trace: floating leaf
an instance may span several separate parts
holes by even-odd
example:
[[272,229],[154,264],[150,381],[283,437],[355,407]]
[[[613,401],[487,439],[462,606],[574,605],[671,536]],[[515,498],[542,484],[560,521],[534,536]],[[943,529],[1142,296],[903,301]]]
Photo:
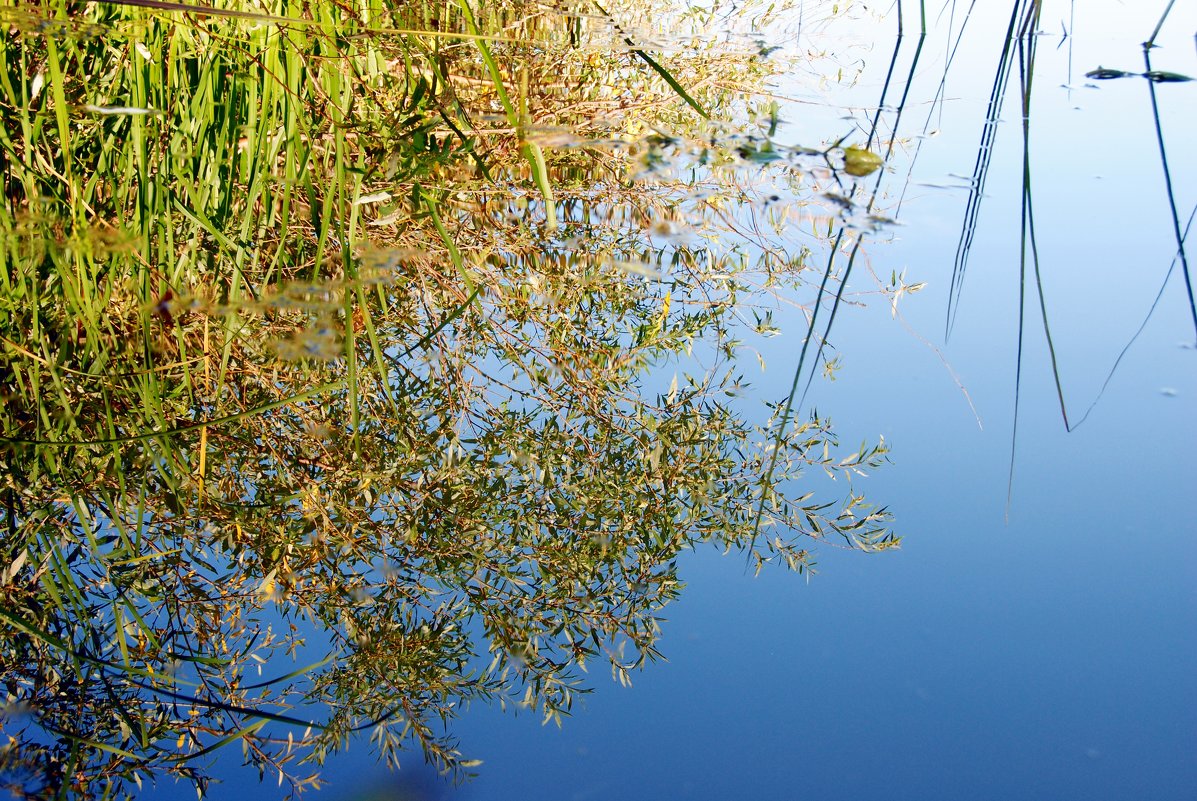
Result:
[[1143,76],[1156,83],[1171,82],[1185,82],[1193,80],[1193,78],[1182,74],[1171,72],[1154,70],[1142,74]]
[[849,147],[844,149],[844,171],[853,176],[860,177],[869,175],[881,168],[884,162],[880,156],[866,149],[854,147]]
[[1138,73],[1100,67],[1086,73],[1084,77],[1099,80],[1107,80],[1134,76]]

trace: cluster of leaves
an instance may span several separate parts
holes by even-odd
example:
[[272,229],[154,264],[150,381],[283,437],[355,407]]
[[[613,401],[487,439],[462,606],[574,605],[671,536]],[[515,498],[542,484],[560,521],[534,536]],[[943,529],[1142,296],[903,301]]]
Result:
[[[468,771],[447,724],[469,700],[521,704],[553,721],[569,711],[588,660],[605,659],[619,679],[657,656],[658,610],[678,594],[677,556],[705,542],[804,571],[813,541],[835,538],[868,551],[895,544],[886,516],[852,493],[840,504],[814,500],[795,483],[811,466],[849,475],[881,464],[883,447],[839,458],[828,422],[814,418],[774,439],[732,399],[742,386],[733,364],[736,320],[777,275],[775,253],[761,280],[747,252],[651,243],[647,228],[678,210],[677,186],[635,186],[636,157],[603,145],[628,131],[595,121],[614,101],[597,88],[625,81],[636,54],[584,46],[609,32],[597,17],[573,15],[550,31],[518,4],[445,19],[423,4],[378,5],[367,20],[329,3],[277,2],[269,18],[160,15],[114,4],[54,5],[9,15],[0,48],[0,240],[0,377],[5,535],[0,560],[0,675],[7,698],[0,770],[18,794],[54,789],[82,798],[118,795],[147,778],[175,774],[204,787],[208,754],[239,743],[247,762],[299,789],[319,783],[307,770],[363,730],[390,763],[412,742],[442,770]],[[532,120],[570,126],[579,140],[560,152],[530,143]],[[638,95],[674,114],[687,107],[649,70]],[[669,366],[679,371],[669,388],[650,388]],[[486,115],[502,111],[498,131],[484,134]],[[797,284],[802,261],[784,261]]]

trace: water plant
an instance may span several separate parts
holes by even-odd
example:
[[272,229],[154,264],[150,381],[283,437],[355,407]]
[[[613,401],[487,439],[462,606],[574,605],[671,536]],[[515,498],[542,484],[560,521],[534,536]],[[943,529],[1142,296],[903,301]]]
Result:
[[[651,56],[640,42],[612,50],[605,38],[634,36],[625,7],[545,19],[539,6],[274,2],[263,8],[193,6],[153,0],[81,6],[50,1],[5,8],[0,61],[0,232],[0,363],[3,536],[0,668],[7,694],[0,768],[16,793],[113,798],[166,775],[206,788],[206,760],[228,748],[293,791],[319,786],[318,765],[360,733],[393,765],[410,749],[458,776],[476,767],[457,745],[449,723],[470,700],[531,708],[551,722],[570,712],[586,663],[603,660],[619,680],[658,655],[659,609],[678,594],[677,556],[704,543],[805,572],[820,541],[871,551],[896,545],[887,516],[850,487],[840,500],[815,499],[800,481],[811,468],[849,477],[883,463],[883,445],[840,455],[827,418],[754,422],[736,398],[745,383],[733,359],[749,311],[767,312],[777,290],[803,286],[803,257],[704,239],[730,204],[752,197],[741,170],[766,139],[696,115],[744,100],[725,86],[688,80],[694,62],[709,61],[749,82],[768,68],[752,50]],[[830,152],[799,150],[778,162],[787,169]],[[658,168],[667,151],[682,178]]]

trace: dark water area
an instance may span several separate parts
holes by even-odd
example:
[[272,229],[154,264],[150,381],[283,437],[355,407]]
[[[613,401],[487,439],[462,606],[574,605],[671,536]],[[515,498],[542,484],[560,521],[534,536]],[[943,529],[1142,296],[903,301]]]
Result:
[[[726,469],[759,481],[777,424],[762,401],[781,406],[796,385],[793,421],[825,417],[842,447],[780,481],[779,492],[831,503],[851,491],[886,509],[900,541],[802,536],[801,571],[761,544],[785,530],[779,523],[754,536],[755,496],[728,495],[723,528],[665,547],[645,543],[686,516],[644,489],[669,456],[641,454],[651,469],[588,490],[609,516],[620,497],[644,498],[645,522],[616,543],[641,560],[606,577],[593,596],[639,621],[658,615],[660,656],[618,678],[601,648],[590,658],[560,726],[506,691],[506,707],[463,682],[441,696],[424,673],[412,691],[437,732],[439,713],[474,778],[455,785],[405,739],[397,773],[381,766],[367,726],[319,770],[326,786],[305,796],[332,799],[975,799],[1197,799],[1197,528],[1193,515],[1197,333],[1173,221],[1184,236],[1197,202],[1193,81],[1144,79],[1143,44],[1160,24],[1149,67],[1164,74],[1197,75],[1197,8],[1179,5],[1027,3],[929,5],[923,38],[918,4],[796,3],[754,31],[748,12],[703,15],[705,31],[672,47],[685,15],[639,14],[615,39],[651,41],[676,72],[687,57],[711,59],[716,41],[759,48],[770,64],[752,103],[735,99],[756,78],[735,72],[702,74],[699,106],[729,95],[714,117],[751,112],[756,122],[706,139],[685,132],[694,107],[658,80],[667,122],[601,122],[638,143],[640,200],[604,195],[615,157],[596,131],[539,130],[559,204],[559,230],[547,229],[534,152],[478,143],[501,179],[485,200],[527,220],[519,236],[495,225],[490,255],[450,202],[397,209],[432,242],[411,264],[439,277],[409,318],[393,318],[366,293],[353,301],[375,316],[386,360],[426,379],[493,378],[530,415],[564,372],[511,374],[512,357],[475,333],[517,317],[503,294],[528,284],[529,309],[550,308],[541,267],[606,236],[614,243],[582,263],[602,333],[578,347],[642,353],[674,314],[702,308],[700,281],[687,286],[667,259],[682,248],[710,254],[704,281],[748,263],[738,318],[685,348],[661,345],[629,388],[674,398],[676,377],[724,363],[743,385],[726,406],[754,429],[737,446],[755,456]],[[279,675],[335,652],[344,661],[367,651],[364,620],[391,613],[409,635],[388,647],[400,653],[451,616],[421,611],[457,591],[477,607],[459,621],[470,667],[481,672],[494,652],[515,672],[536,660],[499,636],[471,582],[509,546],[547,566],[526,596],[556,602],[555,583],[585,572],[543,554],[595,543],[503,528],[497,544],[460,557],[469,529],[440,534],[441,517],[411,514],[416,533],[390,540],[400,518],[380,495],[355,523],[387,544],[351,553],[318,593],[307,617],[286,610],[308,598],[301,576],[284,592],[278,559],[254,545],[228,546],[235,569],[214,569],[249,596],[245,609],[279,631],[293,620],[307,639],[295,661],[275,652],[261,676]],[[47,680],[16,669],[18,636],[53,646],[56,638],[31,622],[34,605],[13,589],[4,604],[10,736],[52,742],[16,698]],[[291,788],[273,771],[242,765],[257,729],[195,759],[213,775],[207,798],[282,798]],[[347,302],[310,313],[337,333],[295,335],[300,348],[375,348]],[[347,473],[315,467],[351,452],[348,433],[321,454],[297,452],[320,486],[334,522]],[[98,651],[109,666],[86,662],[88,637],[71,640],[62,624],[59,675],[118,675],[119,650]],[[276,354],[279,396],[307,369],[318,384],[339,379],[343,357],[288,363],[271,322]],[[238,713],[196,735],[178,723],[159,737],[165,751],[208,745],[260,718]],[[439,436],[428,441],[448,451],[418,464],[428,477],[452,470],[483,444]],[[361,414],[334,389],[324,425],[369,430],[365,376]],[[190,782],[148,772],[136,798],[194,798]],[[989,161],[966,263],[957,260],[978,162]],[[769,254],[807,252],[803,271],[768,295],[773,269]],[[881,170],[851,176],[839,139],[885,157]],[[368,661],[356,693],[403,697]],[[888,463],[824,471],[883,440]],[[1002,110],[986,124],[1003,51],[1012,60]],[[508,487],[541,462],[513,446]],[[741,158],[724,174],[701,143],[717,141]],[[162,515],[216,519],[201,484],[192,515],[173,507]],[[260,733],[300,739],[302,728],[269,718]],[[304,721],[322,705],[260,708]],[[226,297],[204,312],[212,327],[240,301]],[[661,147],[658,165],[644,131],[687,143]],[[107,748],[136,753],[135,741],[117,728]],[[570,36],[546,11],[537,36]],[[562,164],[560,152],[601,152],[592,163]],[[583,440],[534,429],[563,452]],[[475,321],[470,268],[490,319]],[[190,413],[206,420],[230,410],[197,402]],[[1036,32],[1007,42],[1012,15]],[[35,430],[6,418],[6,443]],[[1025,129],[1020,77],[1033,74]],[[20,350],[7,349],[10,373],[25,375]],[[828,292],[818,287],[840,231]],[[284,483],[259,478],[240,501]],[[650,404],[628,419],[672,419]],[[501,109],[475,127],[507,128]],[[439,340],[420,335],[452,313]],[[717,357],[727,338],[740,340],[727,363]],[[751,330],[766,309],[777,331]],[[1116,78],[1086,77],[1099,68],[1134,73]],[[408,575],[403,553],[419,553],[419,568]],[[468,269],[459,271],[449,241],[457,241]],[[569,317],[531,316],[529,328]],[[1034,248],[1023,215],[1031,198]],[[628,632],[603,629],[613,648]],[[752,553],[775,557],[757,573]],[[191,465],[195,436],[178,450]],[[490,576],[519,574],[519,559]],[[707,193],[736,200],[703,206]],[[21,564],[3,586],[20,587]],[[9,248],[6,277],[20,272]],[[379,297],[400,291],[381,279]],[[648,290],[628,296],[619,281]],[[627,461],[595,461],[612,472]],[[416,362],[421,347],[442,353]],[[87,497],[76,482],[63,495]]]

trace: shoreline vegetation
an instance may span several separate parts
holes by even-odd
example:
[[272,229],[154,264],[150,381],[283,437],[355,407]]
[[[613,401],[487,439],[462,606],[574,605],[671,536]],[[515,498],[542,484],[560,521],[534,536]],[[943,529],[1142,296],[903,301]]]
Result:
[[[881,160],[862,148],[780,149],[770,141],[770,100],[758,91],[776,67],[752,36],[657,49],[643,6],[291,2],[233,3],[219,9],[163,2],[0,5],[0,260],[0,506],[0,675],[6,692],[0,762],[5,788],[30,797],[115,798],[173,776],[205,789],[211,760],[228,750],[291,793],[318,786],[322,760],[360,739],[390,765],[418,757],[461,779],[478,765],[459,749],[450,723],[471,701],[521,707],[560,724],[596,662],[622,681],[657,657],[658,611],[680,593],[677,556],[704,544],[803,573],[818,545],[876,551],[897,546],[888,514],[841,480],[840,497],[816,498],[807,475],[860,476],[885,463],[885,443],[841,450],[826,417],[793,420],[777,401],[756,421],[734,358],[746,338],[773,333],[772,310],[808,284],[807,246],[794,234],[808,169],[851,178],[879,169]],[[716,24],[693,9],[670,21],[679,30]],[[759,190],[762,174],[791,188],[785,198]]]

